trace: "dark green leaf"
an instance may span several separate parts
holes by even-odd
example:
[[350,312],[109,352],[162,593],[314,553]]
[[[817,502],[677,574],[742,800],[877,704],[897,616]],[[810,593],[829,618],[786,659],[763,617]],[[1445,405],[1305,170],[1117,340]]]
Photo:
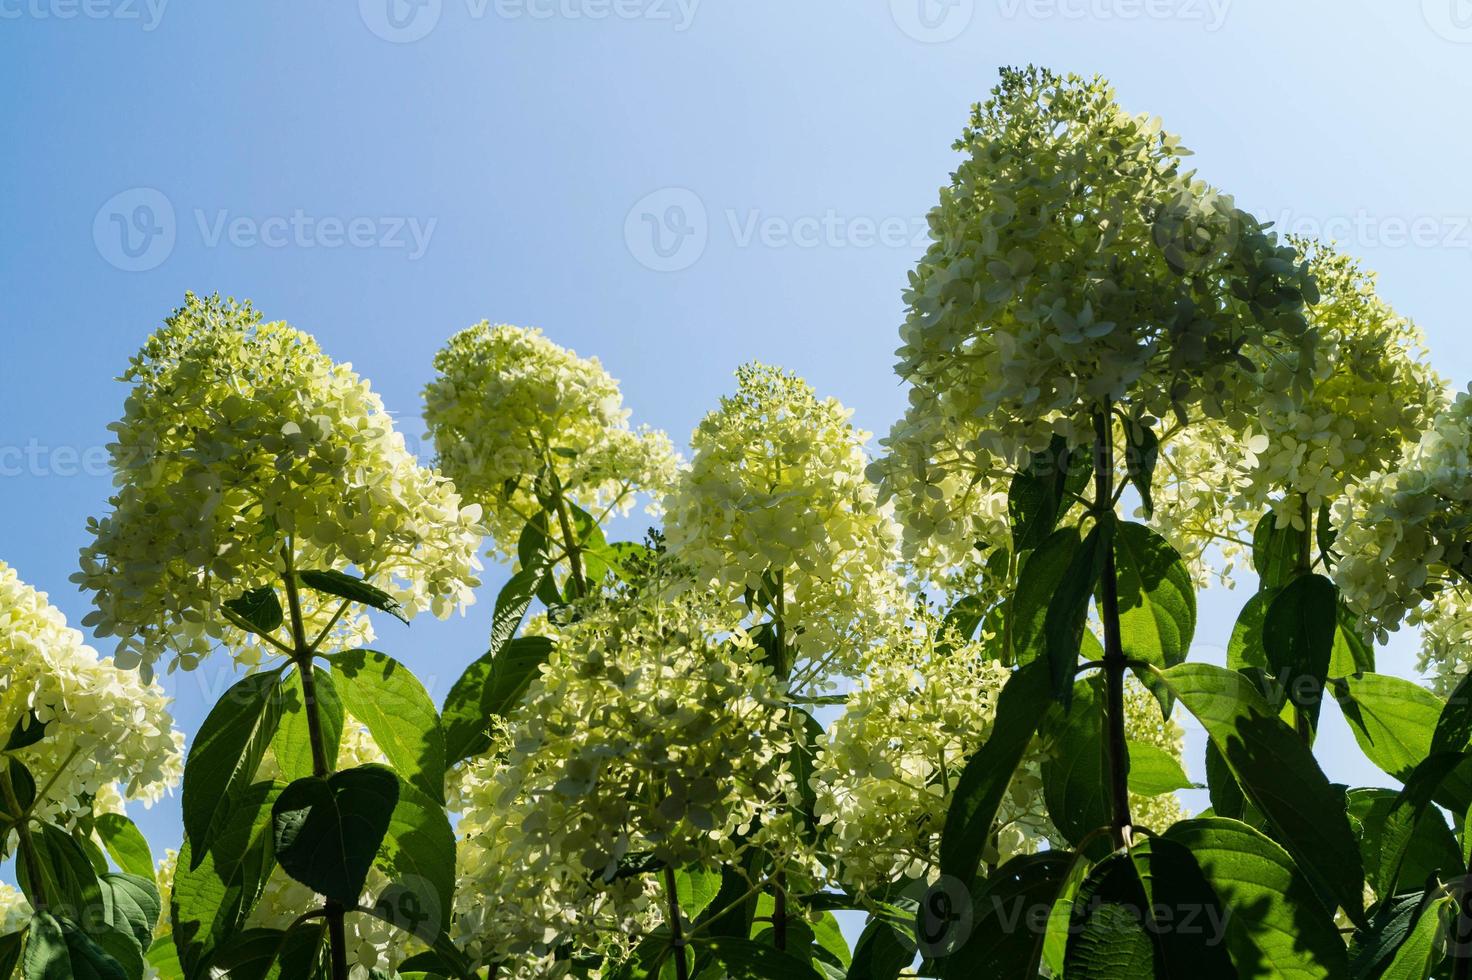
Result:
[[1128,782],[1131,793],[1146,797],[1160,796],[1195,787],[1186,774],[1179,759],[1171,753],[1151,743],[1129,741],[1127,746],[1129,762]]
[[[1386,823],[1400,794],[1388,789],[1362,788],[1351,790],[1347,795],[1348,811],[1357,825],[1368,882],[1379,896],[1384,897],[1396,893],[1396,883],[1388,877],[1389,868],[1383,868]],[[1433,874],[1445,879],[1460,871],[1462,863],[1457,842],[1440,811],[1429,807],[1414,826],[1398,875],[1398,880],[1417,885]]]
[[1205,664],[1185,663],[1161,672],[1165,683],[1202,725],[1223,756],[1242,789],[1273,828],[1277,837],[1306,871],[1320,879],[1354,922],[1363,922],[1363,871],[1357,844],[1345,814],[1343,796],[1331,786],[1303,740],[1281,721],[1244,674]]
[[270,634],[281,627],[284,621],[284,612],[274,589],[268,586],[248,591],[241,596],[224,602],[224,608],[237,617],[246,625],[261,634]]
[[362,894],[367,875],[385,836],[399,798],[399,779],[387,766],[367,765],[334,773],[327,777],[310,777],[294,781],[277,799],[272,809],[275,858],[291,877],[328,898],[346,904],[356,904]]
[[1453,690],[1437,720],[1429,753],[1458,752],[1465,750],[1472,739],[1472,670],[1469,671]]
[[1449,919],[1456,914],[1457,904],[1455,897],[1447,896],[1429,904],[1421,913],[1379,980],[1424,980],[1432,975],[1432,971],[1443,959],[1444,948],[1441,939]]
[[1165,837],[1147,837],[1136,840],[1129,854],[1146,896],[1147,928],[1156,941],[1169,976],[1188,976],[1205,980],[1235,980],[1237,973],[1227,948],[1228,913],[1188,847]]
[[1095,525],[1073,556],[1048,605],[1044,630],[1047,659],[1051,673],[1054,696],[1066,707],[1073,692],[1073,684],[1089,608],[1089,601],[1102,572],[1106,558],[1105,539],[1100,526]]
[[315,591],[367,606],[385,612],[407,624],[409,620],[400,603],[386,592],[370,584],[359,577],[336,570],[307,570],[299,573],[298,577],[303,585]]
[[979,628],[989,611],[988,601],[985,597],[977,595],[967,595],[958,599],[944,617],[942,632],[951,631],[963,642],[968,642],[975,638]]
[[1050,712],[1050,751],[1042,766],[1042,779],[1047,809],[1059,831],[1075,847],[1096,830],[1109,823],[1111,812],[1110,790],[1106,776],[1107,769],[1103,735],[1103,701],[1092,678],[1076,682],[1072,702],[1065,713],[1061,707]]
[[1015,671],[999,695],[996,717],[989,738],[969,760],[957,784],[949,807],[940,845],[940,864],[942,872],[961,881],[974,880],[991,834],[996,814],[1014,774],[1046,711],[1050,699],[1048,665],[1040,660]]
[[1283,688],[1284,696],[1294,704],[1297,711],[1316,728],[1338,623],[1338,591],[1331,581],[1319,575],[1305,574],[1296,578],[1282,589],[1271,602],[1265,618],[1263,636],[1269,672]]
[[1255,529],[1253,541],[1253,562],[1263,590],[1270,590],[1282,587],[1298,575],[1306,532],[1289,527],[1278,529],[1276,513],[1270,510],[1259,522]]
[[26,980],[138,980],[143,974],[142,958],[130,939],[104,925],[94,923],[92,928],[84,930],[68,919],[59,919],[46,912],[41,912],[32,917],[24,957],[23,971]]
[[1229,642],[1227,654],[1227,667],[1238,671],[1244,667],[1267,668],[1268,660],[1263,638],[1263,629],[1270,603],[1277,594],[1277,590],[1256,592],[1245,604],[1234,626]]
[[297,925],[289,931],[262,928],[250,929],[243,932],[217,954],[213,966],[231,980],[296,980],[313,976],[322,959],[325,946],[325,930],[320,923],[310,922]]
[[191,745],[184,772],[182,798],[183,818],[186,837],[194,843],[195,861],[210,847],[213,831],[233,807],[237,796],[249,786],[279,724],[283,703],[281,679],[275,671],[250,675],[230,688],[210,712]]
[[152,880],[134,875],[110,872],[101,876],[100,883],[105,919],[114,928],[123,933],[132,935],[139,948],[140,955],[149,948],[161,913],[161,900],[157,887]]
[[253,909],[275,864],[272,854],[272,806],[284,788],[282,783],[258,782],[242,792],[227,815],[209,851],[195,859],[190,841],[186,839],[179,853],[171,897],[172,937],[187,980],[205,977],[209,961],[215,950],[239,930]]
[[410,670],[382,653],[370,650],[356,650],[329,657],[346,712],[365,725],[392,768],[427,796],[441,802],[444,796],[445,746],[439,716],[430,697]]
[[1331,657],[1330,677],[1342,677],[1357,673],[1375,672],[1375,656],[1373,647],[1365,638],[1360,629],[1357,616],[1348,609],[1341,600],[1338,615],[1338,627],[1335,634],[1334,651]]
[[[90,922],[103,917],[104,909],[101,887],[95,867],[78,839],[55,825],[45,824],[32,834],[33,850],[37,866],[33,865],[28,854],[23,851],[17,863],[17,881],[33,908],[46,907],[75,920]],[[46,902],[39,901],[36,889],[38,882]]]
[[1400,948],[1406,941],[1428,904],[1425,892],[1415,892],[1385,900],[1378,904],[1367,927],[1355,932],[1350,950],[1350,967],[1349,976],[1355,980],[1380,980]]
[[1248,804],[1240,787],[1216,744],[1208,739],[1205,754],[1205,766],[1208,782],[1209,796],[1214,813],[1218,816],[1245,821]]
[[1330,912],[1321,903],[1314,888],[1281,846],[1240,821],[1216,817],[1178,822],[1167,831],[1166,838],[1188,848],[1227,912],[1226,940],[1240,977],[1279,977],[1301,980],[1344,977],[1347,954]]
[[380,893],[377,900],[379,917],[393,923],[402,930],[430,943],[448,929],[455,881],[455,837],[443,806],[410,784],[400,782],[398,799],[384,836],[377,863],[391,881]]
[[123,872],[145,878],[150,881],[155,881],[155,868],[150,848],[146,840],[133,822],[123,814],[103,813],[95,818],[95,829],[113,860]]
[[719,937],[699,941],[696,947],[703,961],[707,959],[724,967],[728,980],[825,980],[812,965],[795,956],[780,952],[759,942],[729,937]]
[[1064,975],[1092,980],[1128,980],[1140,977],[1165,977],[1175,975],[1166,972],[1158,949],[1146,927],[1141,913],[1147,904],[1147,897],[1128,854],[1120,851],[1094,866],[1085,880],[1074,903],[1070,938],[1066,947]]
[[[7,767],[12,789],[17,802],[22,810],[27,810],[34,804],[38,790],[34,777],[27,766],[18,759],[12,758],[7,760]],[[3,853],[3,846],[0,846],[0,853]]]
[[913,936],[885,917],[871,917],[856,942],[850,967],[847,974],[848,980],[895,980],[915,959],[917,946]]
[[154,940],[145,957],[146,962],[158,976],[158,980],[185,980],[185,974],[171,935],[164,935]]
[[1008,507],[1011,521],[1014,550],[1019,553],[1038,547],[1053,531],[1070,501],[1070,493],[1076,493],[1088,479],[1088,452],[1070,450],[1064,438],[1055,436],[1049,450],[1034,455],[1029,465],[1013,477],[1009,490]]
[[1164,666],[1172,666],[1185,660],[1194,636],[1196,621],[1196,599],[1192,580],[1178,552],[1156,532],[1140,524],[1127,522],[1116,525],[1115,548],[1121,631],[1124,652],[1128,657]]
[[24,946],[26,935],[24,931],[17,931],[0,936],[0,980],[13,980],[15,971],[20,962]]
[[529,636],[511,640],[501,649],[485,655],[470,666],[452,688],[446,700],[443,715],[447,760],[451,764],[484,752],[491,745],[487,734],[490,718],[508,715],[519,702],[550,654],[552,645],[546,637]]
[[1126,473],[1128,479],[1140,495],[1146,517],[1153,516],[1153,506],[1152,483],[1159,456],[1159,440],[1152,428],[1137,421],[1131,421],[1124,426],[1127,439]]
[[9,736],[3,751],[10,752],[26,748],[39,742],[45,737],[47,723],[41,722],[33,710],[27,710],[16,723]]
[[1344,716],[1366,757],[1383,771],[1401,781],[1407,780],[1417,764],[1431,752],[1432,733],[1443,708],[1443,702],[1433,693],[1417,684],[1396,677],[1374,674],[1363,674],[1336,681],[1333,688]]
[[[921,904],[918,932],[923,947],[942,980],[1006,980],[1037,976],[1049,913],[1074,863],[1068,855],[1055,851],[1012,859],[980,883],[973,903],[965,893],[952,897],[945,888],[933,887]],[[937,907],[936,898],[951,899]]]
[[1063,580],[1079,548],[1080,540],[1076,528],[1063,528],[1052,534],[1027,557],[1020,570],[1017,587],[1009,603],[1008,615],[1011,621],[1013,655],[1017,664],[1026,664],[1046,654],[1046,625],[1049,605]]
[[[313,775],[314,767],[309,718],[306,711],[305,694],[298,670],[293,672],[291,681],[283,686],[283,707],[280,722],[271,744],[272,751],[280,771],[279,778],[287,782]],[[329,671],[313,665],[313,690],[322,737],[325,761],[329,771],[336,768],[345,720],[343,705]]]

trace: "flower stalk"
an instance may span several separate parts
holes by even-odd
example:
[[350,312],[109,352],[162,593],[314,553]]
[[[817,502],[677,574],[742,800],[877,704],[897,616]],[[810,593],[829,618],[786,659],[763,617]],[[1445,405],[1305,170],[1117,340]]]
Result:
[[1114,458],[1110,411],[1107,405],[1095,415],[1095,517],[1100,534],[1100,546],[1104,549],[1100,593],[1105,655],[1103,659],[1106,690],[1105,740],[1111,803],[1111,830],[1115,848],[1128,848],[1132,843],[1132,820],[1129,807],[1128,786],[1129,760],[1125,729],[1125,679],[1128,663],[1123,650],[1114,546],[1115,518],[1113,507]]

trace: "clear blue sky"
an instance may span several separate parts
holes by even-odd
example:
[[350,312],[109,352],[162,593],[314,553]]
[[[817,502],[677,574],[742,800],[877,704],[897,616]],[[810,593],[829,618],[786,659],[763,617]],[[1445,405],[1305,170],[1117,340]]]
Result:
[[[1303,232],[1325,229],[1383,274],[1383,293],[1426,328],[1439,369],[1460,386],[1472,378],[1466,295],[1472,276],[1472,125],[1472,4],[1465,0],[830,0],[289,0],[236,4],[146,0],[0,0],[0,173],[0,555],[77,620],[88,606],[69,584],[87,515],[101,512],[110,481],[95,462],[126,391],[110,379],[188,289],[252,298],[268,317],[289,319],[371,379],[412,436],[420,434],[419,395],[436,349],[451,332],[483,318],[544,327],[555,340],[605,359],[637,416],[683,440],[742,360],[759,357],[794,369],[855,408],[859,424],[882,434],[905,401],[891,367],[906,271],[922,251],[915,234],[954,162],[950,144],[1001,64],[1030,63],[1111,77],[1128,108],[1159,114],[1196,152],[1201,172],[1257,212]],[[381,625],[380,647],[407,660],[441,698],[463,665],[482,651],[498,569],[467,620]],[[209,669],[169,681],[181,725],[191,732],[227,678]],[[1199,655],[1217,658],[1245,591],[1204,596]],[[1380,782],[1333,718],[1322,742],[1326,766],[1337,779]],[[179,839],[176,799],[141,818],[159,850]],[[1381,664],[1406,673],[1411,655],[1403,642]]]

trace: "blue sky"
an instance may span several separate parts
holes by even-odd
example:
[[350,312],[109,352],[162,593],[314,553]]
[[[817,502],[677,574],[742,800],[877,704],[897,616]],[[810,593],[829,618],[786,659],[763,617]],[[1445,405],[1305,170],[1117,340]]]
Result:
[[[78,621],[88,604],[69,584],[87,515],[100,513],[110,486],[100,452],[126,391],[111,379],[186,291],[230,293],[315,334],[329,353],[369,376],[413,437],[433,353],[450,333],[482,318],[544,327],[555,340],[601,358],[621,381],[636,418],[684,438],[747,358],[782,363],[855,408],[858,423],[882,434],[905,401],[891,368],[906,272],[922,251],[923,217],[955,162],[950,144],[1003,63],[1108,75],[1128,108],[1157,114],[1195,150],[1201,173],[1288,230],[1329,235],[1381,272],[1384,295],[1426,329],[1437,367],[1459,387],[1472,378],[1465,293],[1472,278],[1472,126],[1472,3],[1467,0],[847,0],[384,0],[212,4],[157,0],[0,0],[0,160],[0,508],[0,555]],[[380,647],[410,662],[438,698],[484,644],[499,568],[467,619],[380,625]],[[191,732],[230,678],[211,669],[168,680],[182,727]],[[1245,591],[1204,595],[1198,654],[1218,659]],[[1332,717],[1320,746],[1327,770],[1344,781],[1382,783]],[[140,816],[159,850],[178,841],[177,800]],[[1382,655],[1382,670],[1409,673],[1413,644],[1403,639]]]

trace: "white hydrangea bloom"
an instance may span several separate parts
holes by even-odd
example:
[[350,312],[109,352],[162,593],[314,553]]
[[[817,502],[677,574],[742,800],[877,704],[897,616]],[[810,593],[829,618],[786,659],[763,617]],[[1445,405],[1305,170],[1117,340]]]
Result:
[[897,372],[912,385],[911,409],[883,442],[891,458],[880,470],[886,493],[900,499],[900,517],[938,528],[960,546],[989,528],[963,500],[973,480],[993,481],[998,466],[1013,470],[1060,435],[1075,446],[1093,443],[1093,417],[1108,403],[1136,418],[1240,417],[1256,388],[1255,366],[1243,352],[1302,348],[1310,338],[1301,308],[1307,278],[1295,255],[1229,199],[1182,171],[1183,148],[1156,120],[1125,113],[1104,81],[1008,68],[989,102],[976,108],[955,149],[966,154],[929,217],[932,244],[910,278]]
[[802,845],[789,823],[797,784],[789,767],[791,720],[782,700],[784,691],[743,633],[690,590],[668,600],[649,595],[618,595],[584,607],[578,620],[556,631],[551,658],[508,724],[501,750],[471,761],[462,773],[457,936],[473,958],[535,970],[562,943],[619,956],[660,919],[649,876],[619,875],[620,865],[650,856],[676,867],[733,865],[745,847],[762,847],[784,861],[798,861],[788,850]]
[[1472,665],[1472,591],[1460,585],[1440,591],[1428,603],[1413,610],[1408,621],[1420,629],[1421,645],[1417,667],[1427,678],[1432,689],[1445,698],[1467,674]]
[[[938,848],[954,786],[969,758],[990,736],[999,694],[1012,672],[988,656],[981,643],[968,643],[940,653],[923,640],[900,642],[899,649],[887,651],[849,698],[844,712],[823,737],[813,780],[817,795],[816,810],[838,883],[861,892],[884,888],[898,877],[933,879],[938,873]],[[1015,775],[998,817],[998,840],[984,853],[984,861],[997,865],[1018,854],[1034,852],[1056,834],[1042,804],[1041,746],[1036,743]]]
[[[418,465],[375,392],[346,365],[334,364],[309,336],[280,322],[265,323],[250,306],[193,296],[150,338],[122,378],[133,385],[111,449],[117,489],[109,516],[88,523],[95,540],[84,550],[77,582],[95,594],[96,610],[83,621],[101,636],[118,636],[118,663],[148,667],[169,652],[175,665],[192,668],[218,644],[248,666],[259,662],[262,650],[255,640],[227,623],[220,605],[254,588],[280,585],[289,549],[295,570],[354,569],[398,600],[407,616],[426,609],[441,617],[472,602],[477,580],[480,508],[463,504],[448,480]],[[326,627],[341,604],[333,601],[307,607],[309,631]],[[351,617],[338,624],[344,644],[362,640],[366,628]]]
[[0,935],[7,935],[25,928],[33,914],[33,910],[20,890],[7,882],[0,881]]
[[788,642],[810,661],[798,681],[819,680],[827,671],[848,672],[862,668],[866,634],[905,606],[904,591],[895,569],[898,532],[889,514],[877,505],[874,488],[865,477],[864,433],[850,425],[850,411],[833,399],[820,400],[802,379],[776,368],[754,362],[737,370],[737,391],[703,419],[692,438],[693,458],[666,502],[668,549],[702,581],[733,602],[747,596],[758,614],[781,620]]
[[[990,638],[964,643],[945,633],[939,649],[934,628],[897,641],[879,656],[879,663],[849,697],[844,712],[824,736],[813,780],[825,845],[839,883],[862,892],[884,888],[899,877],[932,881],[939,873],[939,846],[954,788],[971,756],[988,740],[995,720],[998,697],[1012,672],[989,655]],[[1043,795],[1042,766],[1054,749],[1043,736],[1034,740],[1012,780],[998,814],[995,840],[989,842],[983,860],[997,866],[1017,855],[1067,845],[1048,816]],[[1183,751],[1183,732],[1177,724],[1163,721],[1158,705],[1143,687],[1133,682],[1126,689],[1126,723],[1130,738],[1161,747],[1179,759]],[[1131,794],[1131,807],[1136,825],[1162,830],[1185,815],[1175,796],[1145,797]]]
[[183,734],[174,728],[167,697],[157,684],[143,682],[135,672],[119,669],[109,657],[100,659],[42,594],[21,581],[16,571],[0,560],[0,732],[7,736],[31,711],[47,726],[42,740],[13,754],[28,767],[43,795],[36,812],[42,818],[67,826],[89,811],[116,812],[124,798],[152,804],[181,780]]
[[1335,507],[1334,523],[1339,532],[1335,547],[1342,555],[1333,576],[1350,608],[1360,615],[1363,624],[1383,638],[1402,624],[1411,611],[1449,584],[1472,573],[1472,481],[1472,393],[1463,392],[1442,412],[1396,470],[1373,475],[1348,491]]
[[[1291,350],[1260,357],[1263,389],[1243,431],[1211,419],[1173,427],[1164,435],[1154,522],[1185,555],[1199,555],[1214,543],[1229,565],[1241,555],[1258,519],[1271,509],[1280,527],[1306,528],[1321,506],[1340,499],[1349,485],[1394,467],[1445,404],[1445,383],[1429,366],[1421,332],[1375,295],[1375,277],[1326,245],[1296,240],[1306,258],[1321,298],[1306,311],[1317,338],[1315,355],[1307,369],[1302,354]],[[1306,371],[1311,377],[1312,387],[1294,384]]]
[[665,434],[644,428],[631,430],[618,385],[596,358],[584,359],[548,340],[540,330],[483,322],[456,334],[434,360],[438,376],[425,388],[425,418],[442,466],[466,498],[484,506],[490,536],[500,554],[514,558],[518,538],[526,522],[542,509],[535,484],[539,474],[550,469],[566,496],[600,522],[610,513],[628,513],[638,493],[661,494],[673,478],[678,460]]

